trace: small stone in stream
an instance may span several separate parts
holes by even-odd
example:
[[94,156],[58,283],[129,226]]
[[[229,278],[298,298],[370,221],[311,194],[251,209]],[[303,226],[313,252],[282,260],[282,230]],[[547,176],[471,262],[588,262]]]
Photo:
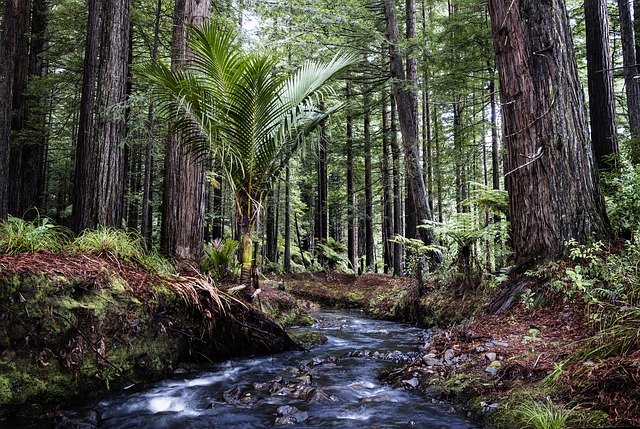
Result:
[[93,429],[97,428],[99,421],[98,413],[94,410],[92,410],[85,412],[59,411],[56,415],[54,421],[54,429]]
[[415,388],[420,384],[419,380],[415,377],[412,378],[408,380],[403,380],[402,382],[405,387],[414,388]]
[[260,383],[256,382],[253,384],[253,388],[256,390],[260,390],[264,389],[270,385],[267,383]]
[[444,354],[444,360],[445,362],[449,363],[451,362],[455,355],[455,351],[452,349],[447,349]]
[[241,386],[237,386],[233,388],[223,392],[223,397],[224,401],[230,404],[233,404],[238,402],[242,392],[241,391]]
[[379,351],[375,351],[373,354],[373,357],[377,359],[377,357],[378,359],[380,355]]
[[495,361],[497,356],[496,353],[492,352],[487,352],[489,353],[485,353],[485,358],[490,361]]
[[489,366],[485,368],[485,373],[486,371],[489,375],[494,376],[497,374],[497,368]]
[[303,385],[307,385],[311,384],[311,379],[312,381],[311,375],[307,374],[306,375],[295,378],[295,382]]
[[477,346],[475,349],[476,353],[481,353],[485,351],[485,348],[481,346]]
[[315,403],[334,402],[335,398],[326,394],[322,391],[316,388],[314,388],[309,391],[305,400],[309,403]]
[[278,407],[277,412],[278,417],[274,423],[275,426],[286,425],[292,424],[301,423],[308,419],[308,413],[300,410],[295,407],[287,405]]

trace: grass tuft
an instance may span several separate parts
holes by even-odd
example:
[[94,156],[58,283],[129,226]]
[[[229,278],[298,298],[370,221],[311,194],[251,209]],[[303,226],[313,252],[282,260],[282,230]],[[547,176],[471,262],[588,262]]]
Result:
[[567,409],[561,406],[553,404],[548,398],[545,402],[536,401],[532,399],[524,402],[517,406],[514,411],[516,417],[520,423],[519,427],[531,429],[562,429],[566,427],[569,422],[573,419],[574,409]]
[[67,229],[53,224],[48,218],[37,219],[32,222],[25,221],[19,218],[10,217],[5,221],[0,223],[0,253],[11,254],[16,254],[43,251],[57,252],[63,250],[70,240],[70,234]]

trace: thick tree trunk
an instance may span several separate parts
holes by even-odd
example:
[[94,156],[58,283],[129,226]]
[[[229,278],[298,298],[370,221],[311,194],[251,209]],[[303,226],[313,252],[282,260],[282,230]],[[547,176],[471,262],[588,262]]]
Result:
[[95,225],[95,217],[93,209],[93,198],[96,176],[95,171],[94,156],[96,149],[96,143],[94,142],[96,81],[98,73],[98,63],[96,54],[99,48],[101,0],[89,0],[88,18],[84,54],[83,79],[79,118],[79,128],[77,136],[73,193],[73,212],[72,226],[76,233]]
[[365,246],[366,268],[369,272],[375,270],[375,249],[373,225],[373,200],[372,177],[371,131],[370,103],[369,102],[369,89],[365,88],[364,93],[364,111],[363,120],[364,142],[364,164],[365,172],[364,182],[365,198],[364,202],[365,206],[365,215],[364,219],[365,225]]
[[636,56],[636,47],[633,24],[633,17],[631,13],[631,0],[618,0],[620,24],[620,30],[623,54],[623,60],[625,81],[626,99],[630,132],[633,139],[631,150],[631,162],[635,165],[640,165],[640,78],[637,78],[640,73]]
[[127,95],[127,90],[130,32],[129,0],[106,0],[103,6],[101,29],[100,59],[97,96],[96,129],[95,139],[97,144],[95,162],[96,169],[94,202],[95,223],[90,226],[106,226],[118,228],[122,227],[124,208],[125,175],[124,142],[126,135],[126,117],[124,108]]
[[520,264],[535,258],[553,257],[562,253],[569,238],[583,242],[609,237],[609,229],[586,125],[583,94],[578,78],[572,38],[564,2],[560,0],[541,2],[534,0],[517,0],[510,2],[491,0],[490,5],[494,45],[500,80],[504,133],[506,147],[505,174],[506,187],[509,193],[513,245],[516,261]]
[[586,46],[591,137],[596,164],[600,170],[611,170],[615,168],[619,152],[617,140],[617,129],[615,113],[615,101],[613,88],[612,59],[609,46],[609,23],[606,0],[585,0],[585,7]]
[[[421,168],[418,144],[418,102],[416,89],[417,69],[414,58],[410,54],[407,63],[406,73],[402,56],[398,49],[400,40],[394,0],[384,0],[384,7],[387,35],[389,43],[391,75],[394,80],[394,93],[398,110],[398,117],[402,135],[407,179],[411,184],[410,188],[414,209],[414,217],[417,223],[421,223],[432,219]],[[415,35],[415,9],[412,5],[414,0],[407,0],[407,32],[410,36],[412,26]],[[426,245],[434,242],[433,230],[426,228],[419,228],[418,235]]]
[[[180,143],[176,135],[170,135],[167,141],[165,164],[165,174],[161,244],[163,250],[166,254],[199,263],[202,254],[204,231],[205,179],[203,162],[194,158]],[[190,60],[186,40],[187,25],[200,25],[211,16],[211,0],[176,0],[172,46],[172,68],[177,69]]]
[[31,9],[29,0],[20,2],[15,27],[17,37],[16,51],[13,63],[13,78],[12,125],[10,157],[9,213],[15,216],[33,218],[37,216],[37,211],[27,212],[30,208],[39,207],[43,190],[43,174],[44,140],[39,136],[43,135],[42,98],[40,94],[29,95],[28,87],[34,79],[41,76],[44,69],[43,62],[37,58],[44,52],[44,32],[46,25],[46,4],[41,0],[36,0]]
[[[358,268],[357,263],[356,230],[356,203],[354,191],[354,169],[353,146],[353,117],[351,111],[347,112],[346,137],[347,177],[347,208],[348,212],[347,217],[347,255],[352,268],[357,273]],[[352,102],[351,82],[347,82],[346,87],[346,95],[347,103]]]
[[1,98],[0,107],[0,220],[6,219],[8,214],[9,197],[10,161],[11,126],[14,85],[14,63],[17,52],[18,37],[16,24],[19,20],[18,15],[22,0],[4,0],[3,6],[1,63],[2,71],[0,93]]

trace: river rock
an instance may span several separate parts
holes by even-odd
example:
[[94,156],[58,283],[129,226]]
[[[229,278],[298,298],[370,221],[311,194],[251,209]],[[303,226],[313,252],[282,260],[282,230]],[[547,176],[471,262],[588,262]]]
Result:
[[84,412],[64,411],[59,411],[54,418],[54,429],[94,429],[98,427],[99,419],[98,413],[94,410]]
[[476,353],[481,353],[485,351],[485,348],[481,346],[477,346],[475,349]]
[[495,361],[497,356],[496,353],[492,352],[489,352],[485,353],[485,358],[490,361]]
[[309,403],[318,403],[335,402],[336,398],[332,396],[328,395],[321,390],[317,388],[312,388],[308,393],[305,401]]
[[420,381],[415,377],[412,378],[408,380],[403,380],[402,383],[407,387],[412,388],[416,388],[420,383]]
[[452,349],[447,349],[444,354],[444,361],[447,363],[451,363],[455,355],[455,351]]
[[236,404],[240,402],[240,398],[242,394],[242,390],[240,386],[234,386],[236,387],[230,389],[223,392],[223,400],[229,404]]
[[277,412],[277,417],[274,423],[275,426],[289,425],[303,422],[308,419],[308,412],[302,411],[295,407],[287,405],[278,407]]
[[436,358],[436,355],[432,353],[428,353],[430,354],[425,354],[422,358],[423,361],[426,365],[431,366],[440,366],[442,365],[442,361],[440,359]]
[[485,368],[485,373],[486,371],[489,375],[494,376],[497,374],[498,369],[490,366]]

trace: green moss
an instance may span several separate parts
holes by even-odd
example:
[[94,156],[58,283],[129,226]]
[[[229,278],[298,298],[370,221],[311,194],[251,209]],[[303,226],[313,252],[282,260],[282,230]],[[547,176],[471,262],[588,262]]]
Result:
[[318,345],[325,344],[328,340],[326,336],[319,332],[315,331],[310,331],[306,332],[290,333],[293,339],[300,343],[306,349],[308,349]]
[[0,407],[4,406],[12,402],[13,395],[10,380],[4,375],[0,375]]

